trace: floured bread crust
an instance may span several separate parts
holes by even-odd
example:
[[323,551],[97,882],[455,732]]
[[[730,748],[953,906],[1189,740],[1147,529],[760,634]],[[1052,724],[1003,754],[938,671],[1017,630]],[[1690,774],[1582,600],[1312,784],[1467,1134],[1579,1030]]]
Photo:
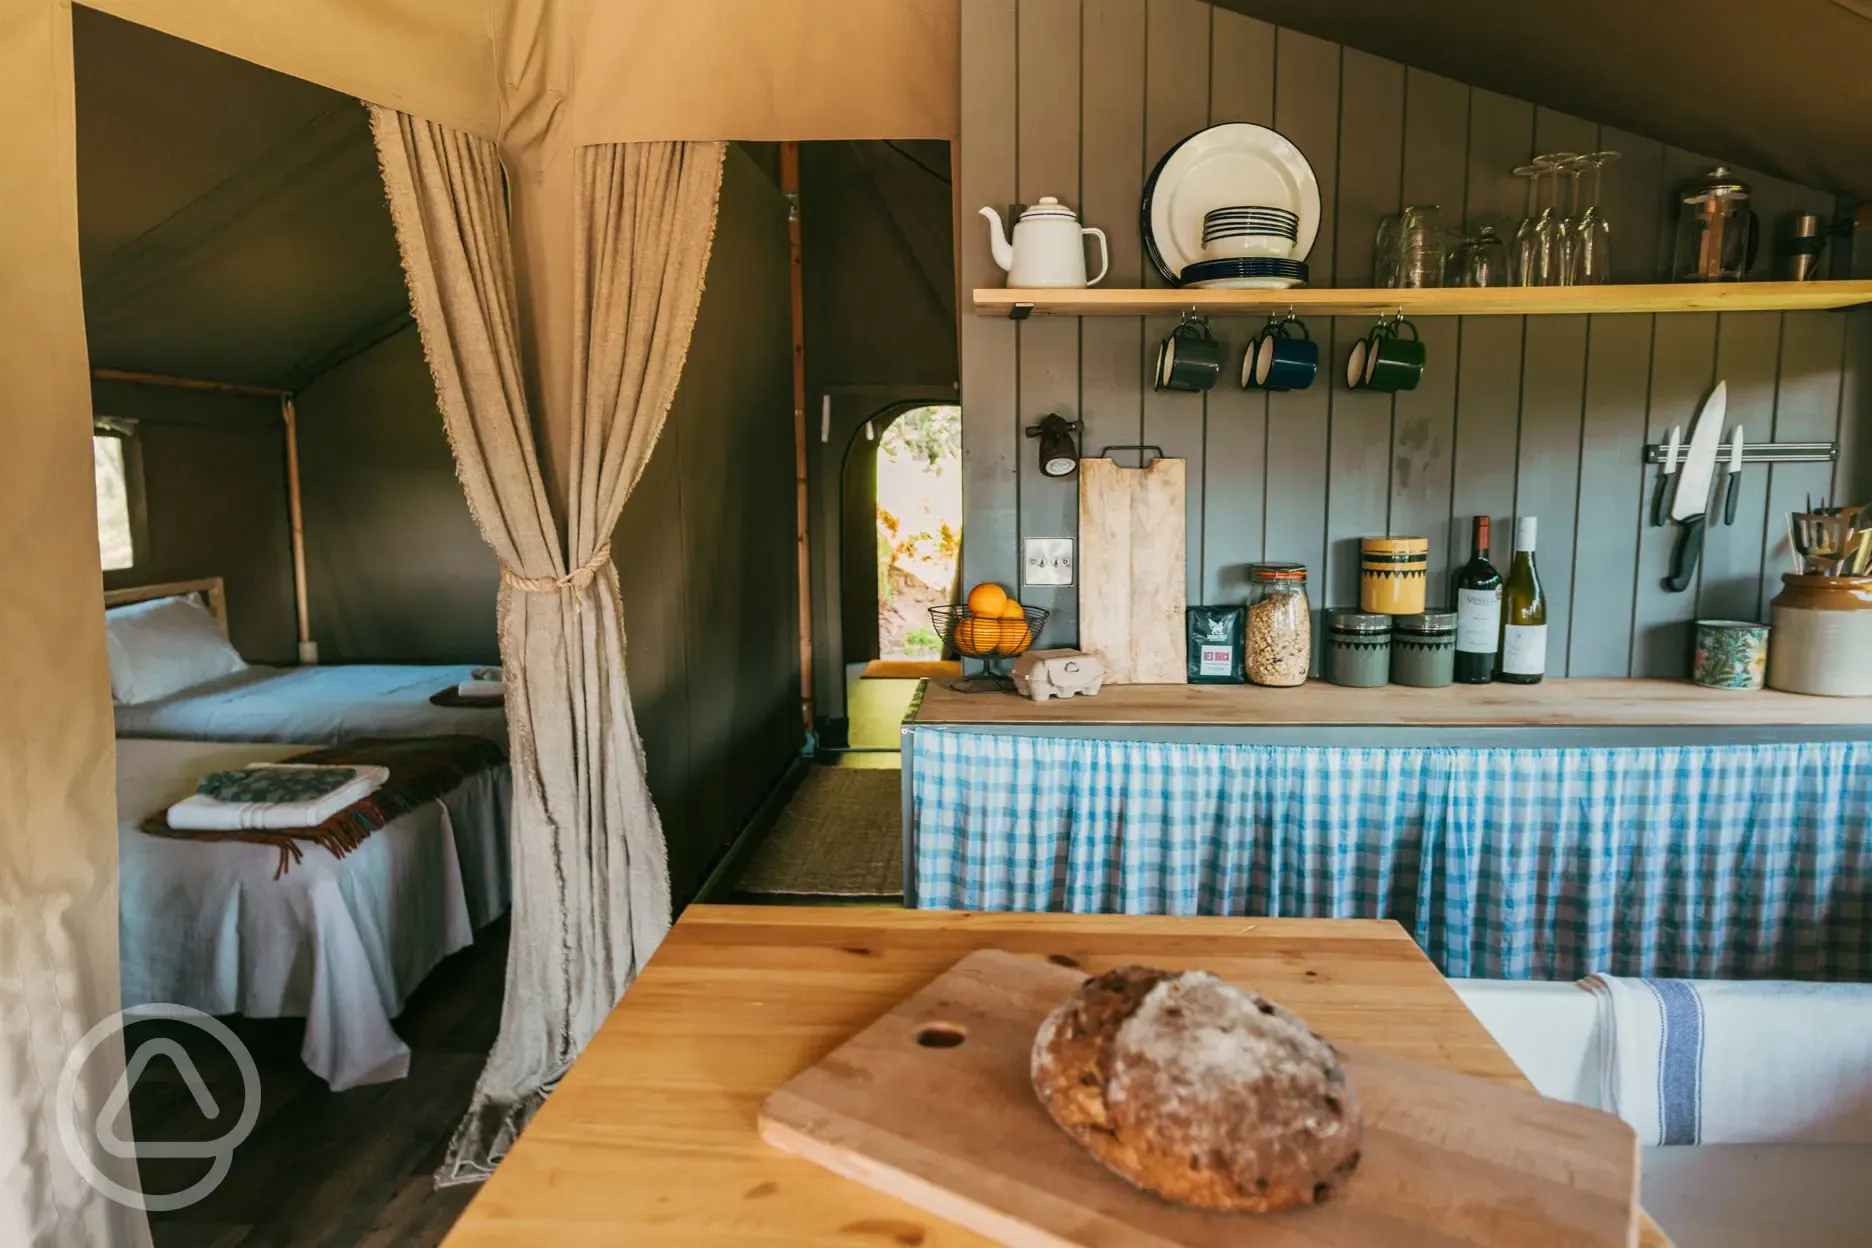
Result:
[[1110,1168],[1139,1186],[1178,1203],[1216,1210],[1265,1212],[1327,1200],[1350,1178],[1359,1160],[1361,1121],[1356,1096],[1332,1047],[1287,1009],[1203,972],[1177,973],[1131,965],[1090,979],[1044,1021],[1032,1051],[1032,1077],[1037,1094],[1057,1123]]

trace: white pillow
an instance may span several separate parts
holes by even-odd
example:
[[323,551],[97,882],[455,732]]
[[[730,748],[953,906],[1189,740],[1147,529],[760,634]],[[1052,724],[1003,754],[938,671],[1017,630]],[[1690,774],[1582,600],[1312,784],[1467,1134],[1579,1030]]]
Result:
[[113,699],[122,705],[153,701],[213,679],[242,671],[248,666],[227,641],[209,610],[194,596],[172,596],[106,610],[107,638]]

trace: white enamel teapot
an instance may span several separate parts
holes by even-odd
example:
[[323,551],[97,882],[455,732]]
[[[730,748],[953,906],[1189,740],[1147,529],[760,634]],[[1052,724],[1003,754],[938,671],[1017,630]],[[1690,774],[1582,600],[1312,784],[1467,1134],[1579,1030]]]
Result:
[[[1106,237],[1100,228],[1081,227],[1074,212],[1050,195],[1023,211],[1014,225],[1011,244],[1008,240],[1001,216],[993,207],[982,207],[979,213],[990,221],[990,243],[995,263],[1008,273],[1007,285],[1011,288],[1076,288],[1094,285],[1105,276],[1110,261]],[[1098,274],[1087,281],[1083,235],[1097,237],[1102,262]]]

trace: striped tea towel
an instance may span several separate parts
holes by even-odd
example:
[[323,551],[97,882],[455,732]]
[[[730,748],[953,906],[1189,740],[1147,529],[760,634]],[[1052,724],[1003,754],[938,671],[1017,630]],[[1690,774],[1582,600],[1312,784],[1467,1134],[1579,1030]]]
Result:
[[1791,982],[1648,979],[1594,975],[1581,982],[1596,995],[1608,1106],[1636,1130],[1643,1145],[1872,1142],[1872,985]]

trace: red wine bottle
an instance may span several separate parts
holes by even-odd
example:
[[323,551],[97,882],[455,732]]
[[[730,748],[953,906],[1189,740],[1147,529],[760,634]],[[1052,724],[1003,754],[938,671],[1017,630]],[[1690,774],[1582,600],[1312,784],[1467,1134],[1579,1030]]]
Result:
[[1493,680],[1499,641],[1504,579],[1490,561],[1490,517],[1476,516],[1473,523],[1473,557],[1459,570],[1456,581],[1456,602],[1458,617],[1454,678],[1458,683],[1485,684]]

